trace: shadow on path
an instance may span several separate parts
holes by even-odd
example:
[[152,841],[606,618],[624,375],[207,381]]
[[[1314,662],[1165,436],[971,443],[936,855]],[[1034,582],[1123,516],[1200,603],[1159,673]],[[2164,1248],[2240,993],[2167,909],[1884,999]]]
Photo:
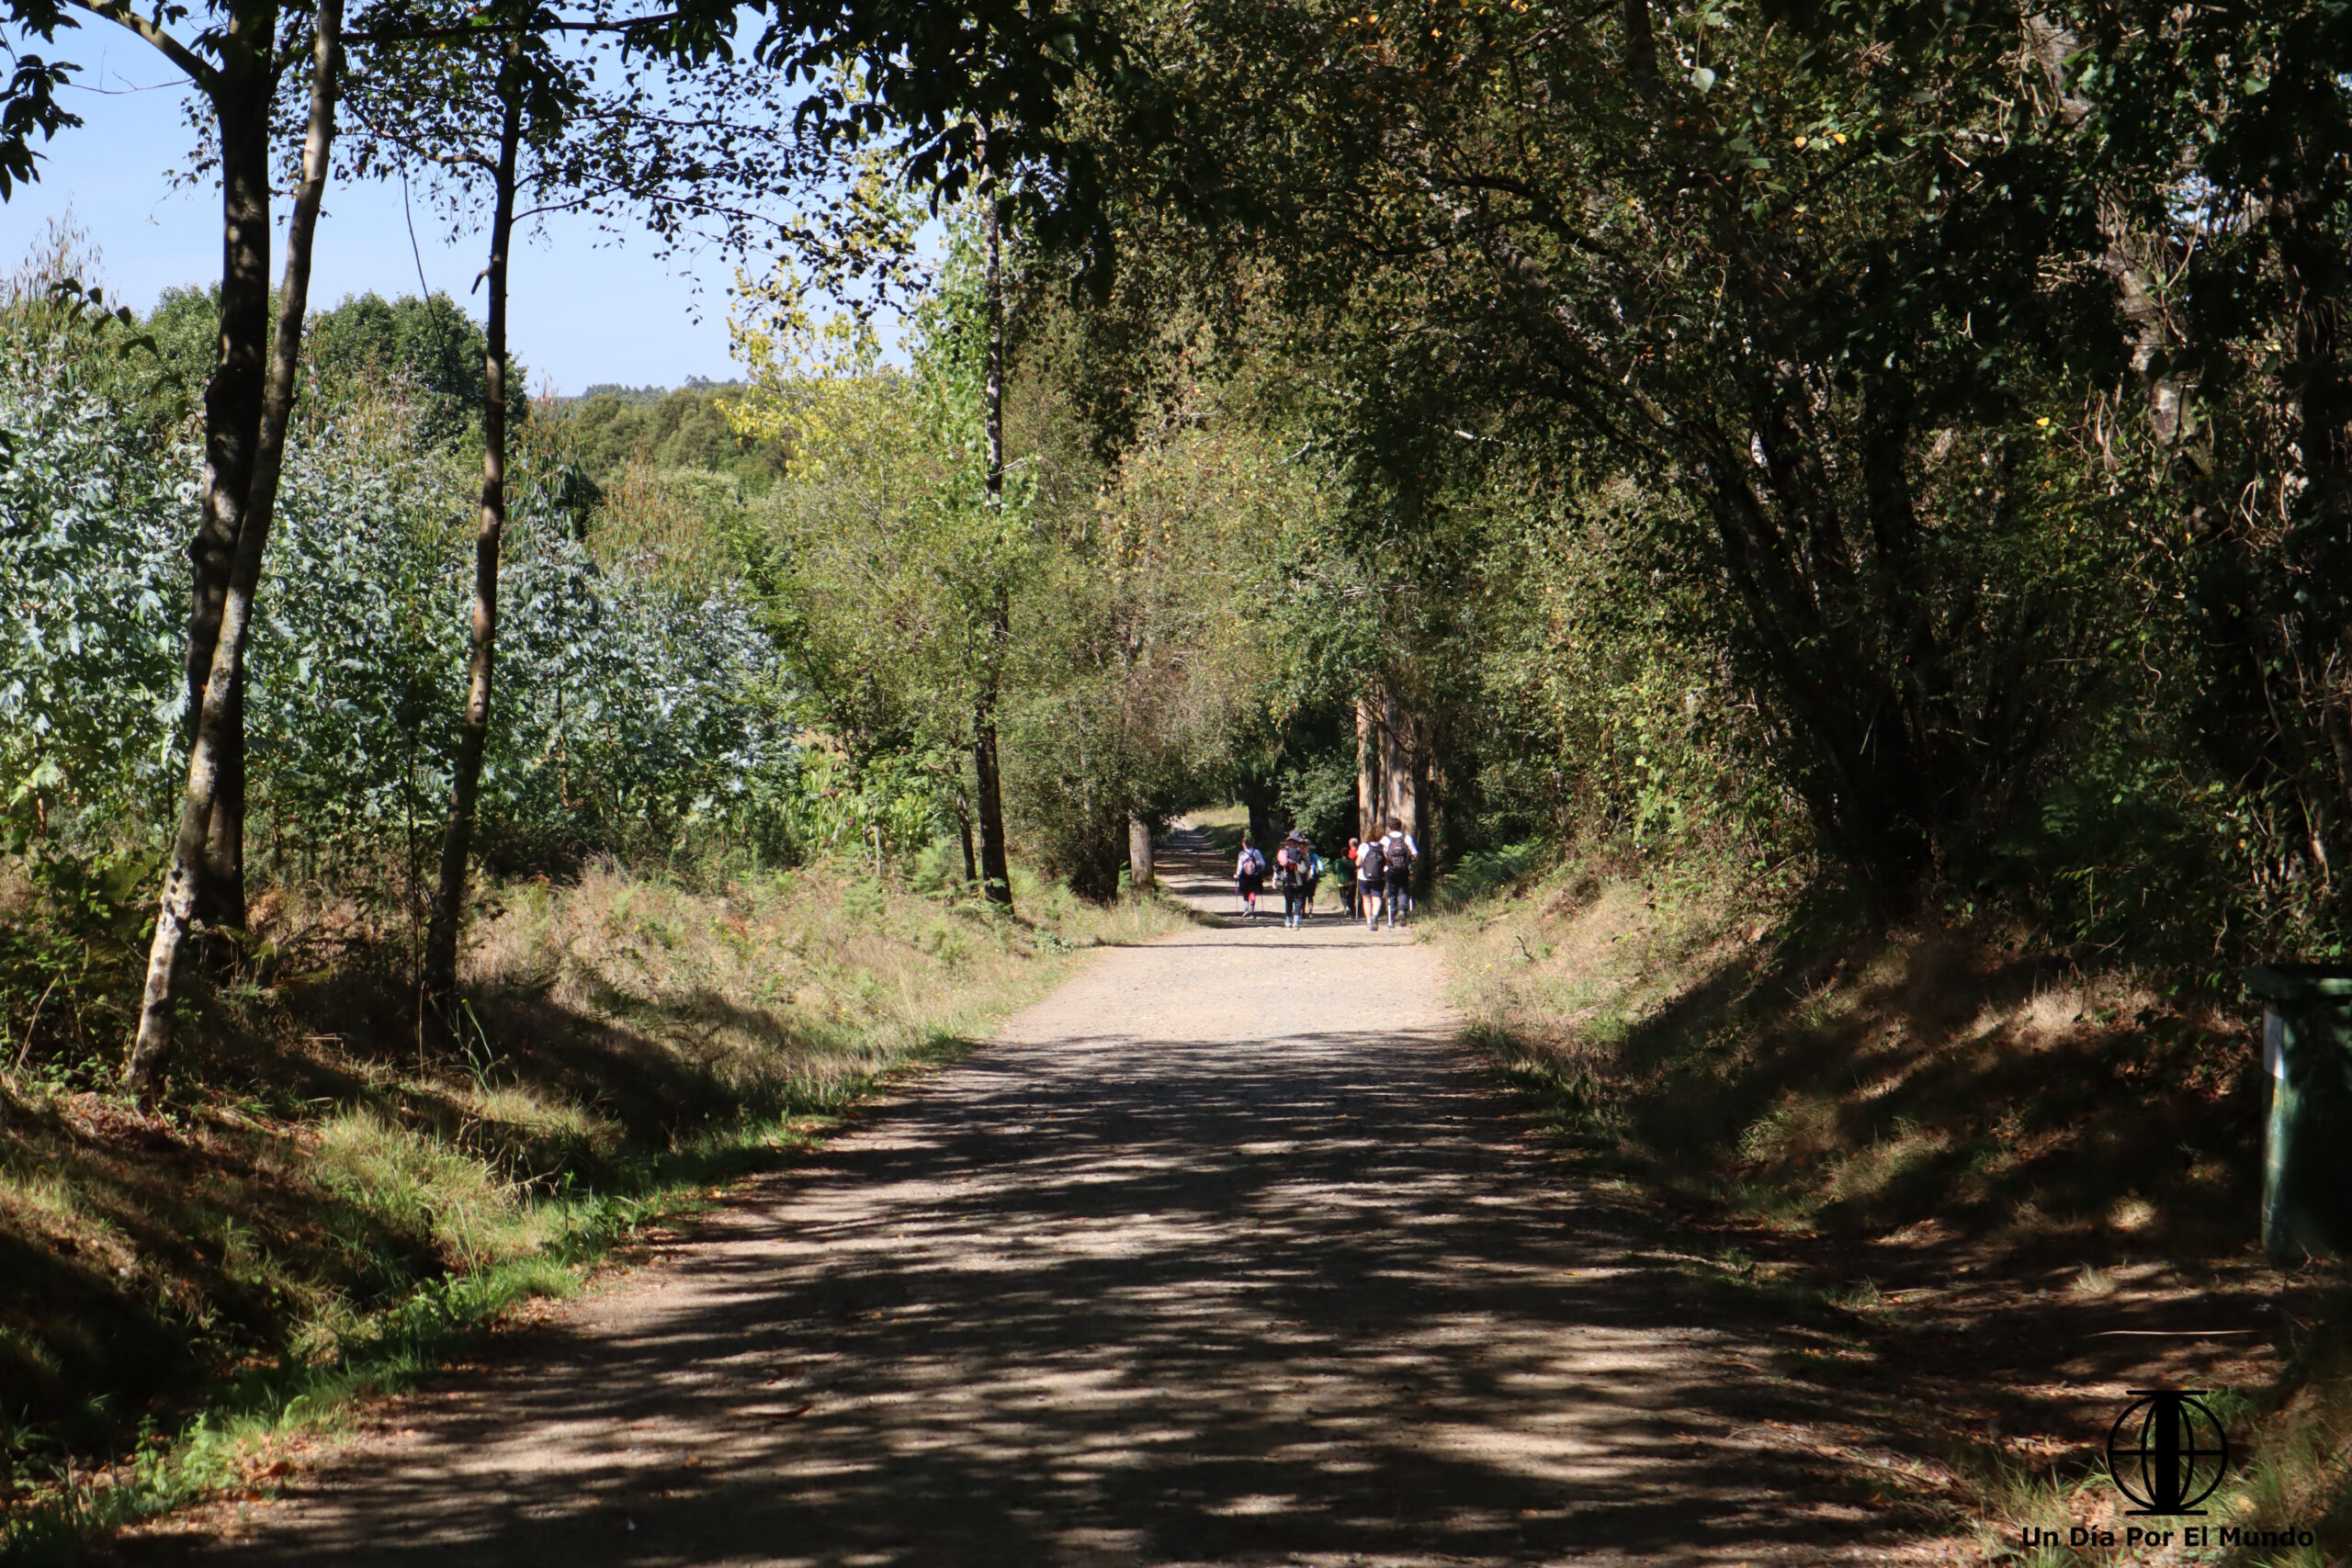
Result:
[[1641,1218],[1569,1183],[1455,1045],[1429,949],[1331,919],[1296,934],[1261,918],[1256,928],[1110,953],[986,1050],[824,1152],[813,1167],[762,1184],[669,1249],[660,1266],[503,1349],[498,1365],[401,1408],[396,1426],[220,1540],[139,1542],[136,1556],[255,1563],[859,1564],[1749,1562],[1883,1555],[1900,1539],[1852,1461],[1817,1454],[1793,1429],[1845,1413],[1747,1363],[1802,1333],[1651,1257]]

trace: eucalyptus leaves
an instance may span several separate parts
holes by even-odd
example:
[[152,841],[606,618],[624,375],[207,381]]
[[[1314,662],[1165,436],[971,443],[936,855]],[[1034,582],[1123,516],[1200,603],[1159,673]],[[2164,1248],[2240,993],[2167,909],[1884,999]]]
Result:
[[[247,669],[255,856],[273,875],[406,887],[436,831],[462,687],[475,484],[461,448],[417,439],[427,401],[390,385],[299,422],[289,446],[266,598]],[[686,588],[658,578],[651,561],[594,555],[561,495],[556,456],[529,452],[516,489],[503,673],[510,694],[497,716],[483,784],[486,850],[510,862],[671,846],[694,834],[781,852],[798,774],[784,675],[745,602],[724,583]],[[30,331],[20,314],[0,344],[0,430],[11,455],[0,472],[0,590],[12,608],[0,646],[0,761],[13,829],[85,852],[157,850],[183,762],[179,654],[186,558],[181,523],[198,462],[188,446],[139,438],[136,420],[102,384],[100,348],[74,332]]]

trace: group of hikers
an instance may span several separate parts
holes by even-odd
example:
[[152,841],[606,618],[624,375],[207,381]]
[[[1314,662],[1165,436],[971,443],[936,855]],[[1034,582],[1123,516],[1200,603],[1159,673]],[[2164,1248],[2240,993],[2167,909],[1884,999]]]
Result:
[[[1340,903],[1348,919],[1363,918],[1369,931],[1385,917],[1391,931],[1412,906],[1408,886],[1418,846],[1398,818],[1390,817],[1385,835],[1366,840],[1350,837],[1345,853],[1347,866],[1340,880]],[[1280,844],[1271,863],[1245,832],[1236,869],[1236,883],[1246,918],[1253,918],[1270,875],[1283,892],[1286,929],[1297,929],[1312,912],[1327,864],[1303,829],[1294,826]]]

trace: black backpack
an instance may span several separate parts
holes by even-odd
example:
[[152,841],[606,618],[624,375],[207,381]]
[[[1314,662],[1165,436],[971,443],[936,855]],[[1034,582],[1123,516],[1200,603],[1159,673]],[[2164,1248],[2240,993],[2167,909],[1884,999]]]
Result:
[[1408,844],[1400,839],[1395,846],[1384,846],[1385,862],[1387,874],[1394,876],[1401,876],[1408,874],[1413,857],[1411,851]]
[[1382,845],[1378,840],[1364,842],[1360,848],[1357,863],[1359,880],[1373,882],[1381,880],[1385,873],[1385,862]]

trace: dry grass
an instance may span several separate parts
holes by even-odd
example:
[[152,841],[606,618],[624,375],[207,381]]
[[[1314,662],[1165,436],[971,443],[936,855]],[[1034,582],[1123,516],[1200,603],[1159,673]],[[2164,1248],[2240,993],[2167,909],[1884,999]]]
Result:
[[[191,1436],[230,1417],[273,1431],[298,1395],[424,1370],[447,1337],[532,1294],[569,1290],[581,1267],[656,1213],[818,1137],[849,1102],[891,1074],[951,1055],[1067,973],[1071,955],[1097,943],[1143,940],[1182,923],[1168,906],[1138,901],[1101,909],[1022,879],[1022,919],[1011,921],[962,894],[927,893],[835,864],[741,880],[716,894],[600,867],[566,885],[537,880],[496,889],[478,926],[465,978],[470,1008],[458,1041],[421,1050],[394,953],[370,942],[351,911],[283,896],[274,902],[271,957],[216,996],[164,1108],[148,1113],[67,1072],[25,1073],[0,1083],[0,1489],[11,1520],[0,1543],[49,1551],[107,1514],[106,1478],[139,1478],[151,1503],[218,1483],[223,1450]],[[163,1456],[205,1455],[197,1483]]]
[[1917,931],[1875,938],[1795,909],[1759,912],[1722,891],[1726,884],[1559,872],[1444,919],[1439,928],[1455,953],[1458,1001],[1511,1069],[1552,1083],[1587,1139],[1680,1191],[1795,1225],[1881,1235],[1925,1219],[2022,1246],[2065,1238],[2189,1239],[2201,1246],[2243,1243],[2253,1215],[2264,1087],[2256,1069],[2255,1019],[2197,998],[2162,998],[2131,973],[2079,973],[2003,931]]
[[[1579,1156],[1657,1194],[1692,1233],[1691,1252],[1740,1259],[1731,1274],[1837,1313],[1857,1347],[1833,1392],[1910,1435],[1910,1455],[1957,1499],[1945,1551],[1964,1560],[2321,1564],[2352,1550],[2352,1337],[2339,1269],[2273,1270],[2255,1245],[2267,1087],[2258,1071],[2258,1012],[2227,998],[2170,992],[2125,969],[2082,971],[2009,930],[1918,930],[1881,935],[1822,905],[1751,903],[1738,880],[1625,863],[1555,866],[1519,876],[1430,923],[1453,957],[1456,998],[1503,1076],[1548,1113]],[[2127,1549],[2122,1505],[2103,1469],[2106,1431],[2138,1387],[2215,1389],[2242,1459],[2211,1505],[2214,1526],[2312,1529],[2313,1548]],[[2020,1526],[2115,1528],[2118,1545],[2021,1549]]]

